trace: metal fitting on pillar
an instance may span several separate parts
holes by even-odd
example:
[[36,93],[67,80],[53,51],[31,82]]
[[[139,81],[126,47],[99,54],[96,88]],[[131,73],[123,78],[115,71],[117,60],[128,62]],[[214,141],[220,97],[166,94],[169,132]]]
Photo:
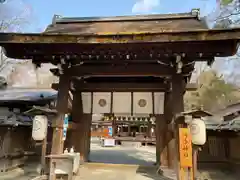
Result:
[[63,68],[61,64],[59,64],[57,65],[59,72],[59,74],[62,75],[63,73]]
[[61,64],[64,65],[66,64],[65,58],[61,57],[60,60]]
[[181,56],[176,56],[177,72],[177,74],[178,74],[182,73],[182,70],[183,64],[181,60]]

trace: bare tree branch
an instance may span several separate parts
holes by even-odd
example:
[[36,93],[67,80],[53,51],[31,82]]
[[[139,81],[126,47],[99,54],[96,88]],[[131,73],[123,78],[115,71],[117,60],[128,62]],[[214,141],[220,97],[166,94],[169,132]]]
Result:
[[[17,32],[21,31],[24,26],[28,24],[28,22],[30,15],[31,10],[30,7],[21,0],[5,0],[3,3],[3,0],[0,0],[0,32],[9,32],[9,31],[13,32]],[[12,59],[7,58],[4,53],[2,48],[0,46],[0,70],[1,76],[4,76],[8,81],[8,76],[11,76],[12,70],[13,69],[17,66],[23,62]]]
[[6,0],[6,2],[4,3],[0,3],[0,31],[4,32],[9,31],[20,31],[22,26],[26,25],[30,16],[30,7],[22,1],[20,0]]
[[217,23],[222,22],[220,21],[227,20],[225,19],[231,20],[232,23],[236,23],[235,21],[239,19],[237,16],[240,14],[240,1],[238,0],[233,0],[233,2],[227,5],[219,5],[219,9],[220,13],[217,16],[214,21]]

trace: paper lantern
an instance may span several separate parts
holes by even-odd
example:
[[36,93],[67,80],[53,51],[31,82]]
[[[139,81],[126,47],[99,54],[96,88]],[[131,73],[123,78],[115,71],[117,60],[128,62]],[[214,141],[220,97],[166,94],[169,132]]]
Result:
[[192,143],[196,145],[204,145],[206,141],[206,126],[204,121],[200,119],[193,119],[191,123],[190,124],[190,130],[192,138]]
[[35,116],[33,120],[32,133],[32,138],[37,141],[43,141],[46,136],[47,132],[47,128],[48,120],[46,116],[40,115],[36,115],[38,116]]

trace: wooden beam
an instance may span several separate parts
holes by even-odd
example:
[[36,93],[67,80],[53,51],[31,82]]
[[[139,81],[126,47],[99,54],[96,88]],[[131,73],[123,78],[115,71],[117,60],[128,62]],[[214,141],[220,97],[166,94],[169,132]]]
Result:
[[[89,55],[77,55],[79,56],[69,55],[71,56],[65,55],[69,58],[67,62],[69,62],[73,65],[76,65],[82,63],[91,65],[92,64],[100,63],[105,64],[121,64],[126,63],[124,64],[135,63],[156,63],[156,62],[164,64],[169,64],[170,66],[170,62],[169,60],[176,57],[176,55],[175,54],[171,54],[165,55],[159,59],[159,54],[163,53],[161,52],[155,52],[155,54],[151,54],[151,49],[149,50],[144,50],[144,52],[140,52],[136,50],[133,52],[127,52],[130,54],[122,55],[121,54],[121,50],[117,51],[117,48],[115,53],[120,52],[118,53],[120,54],[116,55],[107,54],[108,52],[105,54],[95,55],[97,54],[90,54],[93,52],[89,52]],[[188,56],[184,58],[184,62],[189,63],[191,63],[194,58],[194,62],[203,62],[214,61],[214,58],[209,57],[209,54],[204,54],[203,52],[201,56],[198,54],[188,52],[190,53],[186,53]],[[61,56],[59,55],[55,55],[54,58],[50,55],[49,55],[42,58],[41,56],[37,56],[33,57],[32,62],[35,64],[39,64],[39,62],[44,63],[49,63],[49,62],[57,66],[57,65],[61,63]],[[125,51],[122,53],[126,53]]]
[[131,91],[138,92],[144,92],[148,91],[153,92],[157,92],[164,91],[169,88],[169,85],[165,84],[155,83],[136,83],[132,82],[134,83],[81,83],[74,85],[74,89],[77,91],[81,91],[104,92],[114,91],[121,92],[133,92]]
[[[93,77],[102,76],[153,76],[162,77],[169,76],[175,72],[176,70],[172,67],[168,66],[164,66],[156,63],[157,64],[139,64],[119,65],[114,66],[112,65],[76,65],[71,67],[71,68],[64,70],[64,74],[65,73],[71,76],[81,77],[84,76],[89,76]],[[60,75],[60,71],[56,68],[49,70],[55,75]]]
[[239,27],[234,29],[217,29],[211,30],[207,29],[191,30],[193,31],[185,30],[180,30],[166,29],[158,31],[150,32],[141,32],[136,33],[132,32],[112,33],[90,34],[77,34],[72,35],[66,34],[44,34],[40,33],[30,34],[24,33],[26,34],[20,33],[0,33],[0,45],[4,45],[6,44],[13,43],[38,44],[64,44],[62,43],[75,44],[90,43],[94,44],[99,43],[107,43],[105,44],[114,43],[135,43],[158,42],[173,42],[200,41],[223,40],[235,39],[238,40],[240,36],[240,31]]
[[[120,92],[160,92],[165,91],[169,89],[169,85],[168,84],[154,83],[129,83],[131,82],[125,83],[110,83],[105,82],[101,83],[79,83],[75,85],[71,86],[71,90],[75,91],[88,92],[109,92],[113,91]],[[186,90],[189,91],[193,91],[197,89],[197,84],[193,83],[190,83],[186,85]],[[54,83],[53,82],[52,87],[54,90],[58,90],[58,83]]]

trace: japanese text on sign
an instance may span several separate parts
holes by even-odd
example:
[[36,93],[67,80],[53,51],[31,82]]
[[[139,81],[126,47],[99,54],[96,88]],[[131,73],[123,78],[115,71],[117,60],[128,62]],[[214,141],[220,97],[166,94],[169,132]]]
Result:
[[181,167],[192,167],[193,162],[192,161],[192,144],[190,130],[187,128],[180,128],[179,131],[179,139],[180,155],[180,163]]

